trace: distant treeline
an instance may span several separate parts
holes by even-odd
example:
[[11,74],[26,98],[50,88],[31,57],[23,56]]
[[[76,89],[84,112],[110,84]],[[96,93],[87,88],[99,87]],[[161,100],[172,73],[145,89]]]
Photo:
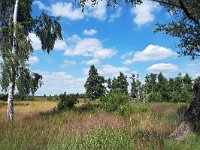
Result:
[[[146,75],[144,83],[142,83],[139,74],[132,74],[130,78],[130,84],[128,83],[128,79],[126,75],[119,71],[119,76],[115,77],[111,80],[110,78],[106,79],[102,76],[99,75],[97,70],[93,64],[89,71],[89,76],[84,86],[87,92],[83,94],[75,94],[77,98],[84,99],[89,99],[94,100],[100,98],[107,93],[114,92],[123,93],[128,94],[131,100],[138,101],[161,102],[161,101],[170,102],[190,102],[192,98],[193,82],[192,77],[187,73],[183,75],[180,72],[175,78],[169,78],[165,77],[162,73],[157,74],[151,73]],[[38,98],[33,96],[27,96],[17,93],[14,97],[15,100],[32,100],[39,99],[42,97]],[[51,95],[47,96],[44,94],[43,98],[44,98],[50,101],[59,100],[62,94],[58,95],[51,96]],[[7,100],[7,94],[0,94],[0,100]],[[129,84],[131,89],[129,93],[128,89]],[[67,93],[62,93],[65,94]]]
[[127,76],[120,72],[118,77],[114,77],[113,79],[107,78],[109,79],[106,79],[102,76],[99,75],[97,70],[93,64],[90,68],[89,72],[89,76],[85,84],[86,91],[86,95],[93,100],[102,97],[105,93],[112,92],[119,92],[127,94],[134,100],[137,101],[150,101],[150,102],[154,101],[181,102],[189,102],[192,98],[192,92],[193,84],[192,77],[187,74],[182,75],[180,72],[176,77],[172,78],[168,78],[163,75],[163,73],[156,74],[152,73],[146,75],[144,83],[142,83],[139,75],[138,74],[134,74],[130,77],[131,81],[130,85],[132,89],[128,93],[128,88],[129,84],[127,80]]

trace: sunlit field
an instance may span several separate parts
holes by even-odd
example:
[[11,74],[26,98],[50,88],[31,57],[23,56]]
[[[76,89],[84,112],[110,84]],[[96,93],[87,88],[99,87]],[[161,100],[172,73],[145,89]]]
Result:
[[75,109],[63,111],[56,111],[57,102],[53,102],[42,100],[38,101],[21,101],[15,102],[15,118],[12,124],[7,122],[6,115],[6,102],[0,101],[0,150],[30,150],[34,149],[60,150],[64,149],[69,150],[130,150],[134,149],[137,150],[144,150],[148,149],[155,150],[196,150],[200,149],[200,141],[198,135],[194,134],[189,135],[184,141],[178,141],[170,140],[168,136],[177,126],[180,122],[187,107],[187,104],[181,103],[149,103],[145,104],[141,103],[132,103],[133,110],[132,116],[124,117],[115,112],[113,113],[107,113],[98,108],[97,102],[93,103],[82,100],[77,104]]

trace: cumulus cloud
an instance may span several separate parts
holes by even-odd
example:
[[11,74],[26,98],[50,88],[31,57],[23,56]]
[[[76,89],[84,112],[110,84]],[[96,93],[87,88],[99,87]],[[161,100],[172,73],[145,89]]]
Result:
[[83,32],[84,35],[91,36],[95,35],[97,32],[95,29],[91,29],[89,30],[85,29]]
[[137,5],[132,8],[130,13],[134,15],[133,22],[139,26],[141,26],[153,21],[155,18],[154,14],[153,13],[158,10],[160,9],[157,3],[155,2],[145,0],[141,5]]
[[78,93],[83,93],[85,92],[84,85],[85,81],[86,83],[86,78],[75,77],[66,73],[67,72],[54,72],[36,71],[39,73],[43,76],[43,81],[44,85],[36,92],[36,95],[45,95],[43,94],[52,95],[62,93],[64,92],[69,93],[75,93],[80,92]]
[[28,64],[34,65],[32,64],[38,64],[39,62],[39,58],[36,56],[30,56],[29,61],[28,59]]
[[31,40],[32,46],[34,50],[40,50],[41,48],[41,42],[39,38],[33,33],[29,33],[29,37]]
[[132,52],[128,52],[122,55],[121,58],[121,59],[125,59],[133,55],[134,53],[134,51],[130,51]]
[[71,61],[65,60],[63,64],[62,63],[61,68],[65,68],[69,66],[77,64],[76,63],[76,61]]
[[[34,50],[41,50],[41,42],[39,38],[33,33],[29,33],[29,37],[31,40],[32,46]],[[56,40],[54,47],[55,50],[65,50],[67,47],[67,45],[65,41],[63,40]]]
[[119,6],[116,10],[116,12],[110,16],[109,21],[110,22],[112,22],[121,16],[122,12],[122,8],[120,7]]
[[184,69],[185,72],[189,72],[190,75],[194,78],[198,77],[199,75],[200,77],[200,70],[196,68],[200,68],[200,63],[198,62],[193,62],[195,63],[191,63],[187,64],[185,68]]
[[86,61],[86,64],[89,65],[95,65],[100,64],[100,60],[95,58],[93,59],[92,59],[88,61]]
[[58,2],[56,3],[52,5],[51,4],[50,10],[52,14],[52,15],[57,16],[65,17],[71,20],[76,20],[83,19],[84,17],[84,15],[80,8],[73,8],[73,7],[72,3],[62,2]]
[[87,2],[85,8],[85,12],[86,16],[88,16],[99,19],[100,20],[104,20],[106,19],[107,11],[107,1],[105,0],[100,1],[97,5],[93,6],[91,6],[90,1]]
[[116,51],[114,49],[108,48],[104,48],[102,43],[99,39],[93,38],[86,38],[82,39],[78,38],[80,39],[75,42],[74,40],[73,42],[65,52],[65,55],[68,56],[92,56],[97,59],[102,59],[109,58],[116,54]]
[[177,65],[169,63],[158,63],[160,64],[155,64],[147,68],[147,71],[150,72],[157,73],[161,72],[166,73],[175,72],[179,71],[179,67]]
[[[139,51],[134,53],[132,59],[126,59],[124,62],[124,64],[130,64],[134,62],[143,62],[147,61],[162,60],[170,57],[177,56],[177,53],[172,51],[171,49],[167,48],[157,45],[148,45],[143,51]],[[124,56],[122,57],[124,58],[128,57],[126,56],[128,55]],[[128,56],[130,56],[129,53]]]
[[49,8],[44,5],[41,1],[39,1],[37,0],[32,3],[35,5],[37,5],[39,9],[44,10],[49,10]]
[[[114,77],[112,76],[116,76],[120,73],[118,72],[124,72],[122,73],[128,74],[130,70],[129,68],[125,67],[121,67],[110,65],[106,64],[108,65],[102,65],[101,68],[98,68],[98,71],[100,75],[105,75],[103,76],[107,75],[110,76]],[[84,68],[83,71],[84,74],[87,75],[88,75],[89,69],[90,68]]]
[[119,72],[127,73],[129,70],[129,68],[125,67],[119,67],[111,65],[103,65],[101,69],[99,70],[100,74],[104,75],[103,74],[111,75],[115,76],[115,75],[119,74]]
[[88,1],[85,6],[84,11],[83,13],[81,8],[75,8],[75,6],[70,2],[64,2],[60,1],[53,4],[49,7],[45,6],[41,1],[35,1],[34,4],[38,6],[40,10],[41,9],[44,9],[48,11],[53,15],[55,16],[59,16],[64,17],[70,20],[79,20],[84,18],[85,17],[90,17],[95,18],[99,20],[105,20],[107,13],[107,7],[106,9],[107,1],[105,0],[101,0],[97,5],[93,6],[90,5],[92,4]]

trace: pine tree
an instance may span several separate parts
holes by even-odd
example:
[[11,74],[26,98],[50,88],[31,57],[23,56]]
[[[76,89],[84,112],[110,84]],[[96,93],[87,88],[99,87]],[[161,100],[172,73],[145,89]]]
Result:
[[86,93],[91,100],[94,100],[101,97],[105,92],[106,88],[105,89],[104,83],[106,82],[104,78],[105,77],[103,77],[99,75],[97,70],[93,64],[90,68],[89,72],[89,76],[84,86],[86,90]]
[[118,77],[113,79],[112,84],[112,90],[110,91],[115,91],[123,93],[128,94],[128,85],[129,85],[127,80],[127,76],[126,76],[121,72],[120,72]]
[[169,101],[170,99],[170,94],[168,90],[168,81],[166,77],[161,73],[159,73],[158,76],[157,88],[156,86],[157,90],[155,91],[160,92],[161,95],[164,101]]

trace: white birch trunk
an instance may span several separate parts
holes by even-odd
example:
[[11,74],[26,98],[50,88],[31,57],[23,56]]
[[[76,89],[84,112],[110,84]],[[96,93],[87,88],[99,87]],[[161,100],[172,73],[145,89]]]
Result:
[[[10,70],[11,68],[11,75],[9,83],[8,92],[7,107],[7,114],[8,120],[11,120],[9,121],[13,120],[14,115],[13,106],[13,97],[14,93],[15,81],[12,80],[15,80],[15,71],[11,66]],[[19,0],[16,0],[15,3],[13,18],[14,27],[13,36],[13,43],[12,52],[14,55],[17,51],[16,42],[16,27],[18,14]]]

